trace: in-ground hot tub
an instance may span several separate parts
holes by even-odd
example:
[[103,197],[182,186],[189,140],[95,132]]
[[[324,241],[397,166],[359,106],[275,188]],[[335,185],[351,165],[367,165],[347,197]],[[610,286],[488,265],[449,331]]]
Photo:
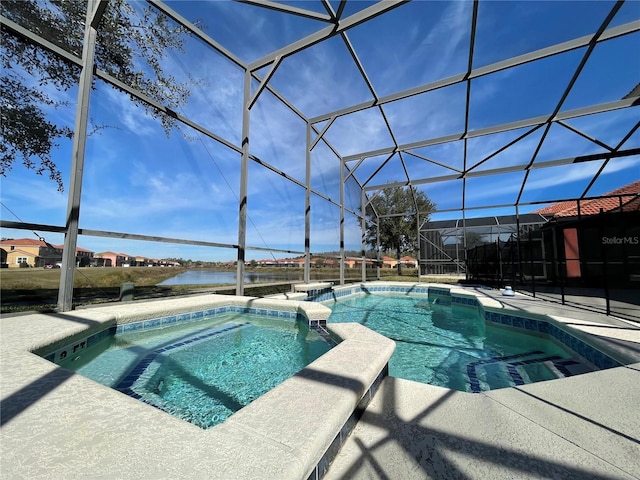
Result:
[[301,316],[311,328],[324,325],[330,312],[326,307],[315,303],[216,295],[205,295],[103,306],[59,314],[36,314],[2,319],[2,438],[3,474],[14,477],[45,478],[75,474],[96,477],[107,474],[111,478],[164,478],[168,476],[199,478],[316,478],[322,475],[387,373],[387,362],[394,348],[393,342],[359,325],[343,325],[332,328],[331,337],[337,344],[326,353],[216,426],[202,429],[46,360],[80,355],[92,342],[92,337],[113,328],[134,328],[155,325],[163,319],[195,317],[210,309],[236,309],[242,314]]
[[59,365],[205,429],[215,426],[298,372],[327,352],[335,343],[330,337],[310,328],[306,319],[293,313],[262,309],[263,315],[244,312],[242,307],[226,307],[216,311],[194,312],[189,316],[179,315],[113,327],[84,341],[89,347],[73,352],[73,345],[66,346],[47,356]]

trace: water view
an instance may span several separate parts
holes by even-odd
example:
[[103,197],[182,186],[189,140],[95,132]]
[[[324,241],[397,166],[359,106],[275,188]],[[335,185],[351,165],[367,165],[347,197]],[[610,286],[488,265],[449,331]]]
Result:
[[[188,270],[175,276],[158,283],[158,285],[174,286],[179,285],[210,284],[236,284],[237,273],[234,271],[199,270]],[[304,281],[304,276],[302,272],[246,272],[244,275],[244,283],[248,284],[255,283],[265,283],[295,281]]]

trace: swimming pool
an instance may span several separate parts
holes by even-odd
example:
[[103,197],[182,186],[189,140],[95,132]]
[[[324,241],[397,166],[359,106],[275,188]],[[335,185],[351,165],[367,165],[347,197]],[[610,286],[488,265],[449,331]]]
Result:
[[[628,447],[617,440],[636,437],[633,400],[638,394],[638,330],[612,328],[610,323],[590,323],[582,310],[574,310],[574,318],[528,314],[523,308],[501,308],[499,292],[494,300],[483,294],[443,285],[379,282],[335,288],[331,296],[346,297],[366,290],[448,298],[450,303],[471,302],[466,308],[479,310],[487,321],[518,325],[552,335],[603,369],[618,365],[594,349],[630,366],[568,378],[553,385],[533,384],[526,389],[539,400],[505,389],[472,395],[399,379],[383,379],[396,343],[358,323],[329,324],[328,329],[341,342],[304,369],[213,428],[202,429],[54,364],[65,351],[68,355],[101,332],[111,329],[124,330],[137,324],[177,321],[190,313],[192,318],[231,309],[244,313],[263,310],[277,317],[302,318],[310,324],[324,322],[332,311],[318,303],[207,294],[101,306],[59,314],[53,313],[2,317],[2,345],[2,447],[3,473],[12,478],[47,478],[68,476],[70,471],[101,477],[106,471],[113,478],[163,478],[169,475],[194,478],[319,478],[361,412],[367,410],[367,400],[374,401],[374,410],[396,422],[388,433],[395,435],[399,427],[415,442],[415,433],[454,424],[458,440],[468,427],[497,451],[509,453],[514,441],[523,445],[523,454],[546,460],[545,451],[561,452],[550,460],[556,463],[567,449],[587,438],[608,440],[592,452],[607,460],[604,466],[621,465],[632,472],[636,463],[614,460],[637,446],[630,441]],[[566,435],[568,425],[573,433],[565,443],[550,445],[548,433],[558,438]],[[573,428],[577,411],[588,429]],[[450,422],[461,410],[470,413],[458,422]],[[626,437],[607,430],[610,425],[627,433]],[[577,467],[587,457],[570,455]],[[622,348],[622,339],[631,339],[630,347]],[[387,389],[376,393],[386,381]],[[603,428],[591,429],[596,421]]]
[[333,309],[328,324],[339,322],[357,322],[395,341],[396,349],[389,362],[389,375],[396,377],[473,393],[554,379],[599,369],[568,348],[544,335],[485,322],[476,308],[454,305],[442,298],[432,296],[366,295],[362,294],[323,303]]
[[230,313],[187,323],[139,331],[134,329],[122,333],[106,335],[93,346],[76,354],[72,353],[59,361],[59,365],[119,391],[205,429],[221,423],[236,412],[299,371],[329,350],[332,345],[304,322],[265,317],[258,315]]

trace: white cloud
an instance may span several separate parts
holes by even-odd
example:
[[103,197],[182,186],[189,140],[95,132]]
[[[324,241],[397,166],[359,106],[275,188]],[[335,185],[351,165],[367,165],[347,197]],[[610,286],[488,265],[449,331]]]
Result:
[[[562,170],[562,175],[556,175],[550,173],[555,168],[546,169],[550,172],[533,181],[527,182],[526,186],[527,190],[535,190],[551,188],[569,184],[575,181],[585,181],[593,177],[600,167],[602,162],[598,161],[594,161],[576,164],[566,167],[560,167]],[[636,169],[636,174],[640,164],[638,158],[633,157],[624,159],[616,159],[610,162],[606,170],[606,174],[611,174],[629,169]]]
[[112,116],[118,118],[118,121],[131,132],[143,136],[150,136],[158,134],[158,121],[150,117],[141,106],[136,104],[125,94],[115,89],[105,85],[106,88],[100,90],[107,95],[108,101],[102,106],[109,109]]
[[[30,223],[54,224],[63,225],[67,205],[68,193],[58,192],[56,183],[50,180],[45,176],[38,176],[31,171],[25,173],[19,172],[15,175],[11,174],[9,178],[3,178],[2,185],[2,202],[18,216],[23,221]],[[3,218],[19,221],[13,215],[3,208]],[[19,170],[25,170],[20,166],[15,166]]]

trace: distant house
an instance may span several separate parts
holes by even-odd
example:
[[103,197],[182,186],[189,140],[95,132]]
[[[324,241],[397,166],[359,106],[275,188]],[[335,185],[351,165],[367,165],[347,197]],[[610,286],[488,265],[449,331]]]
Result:
[[338,262],[336,260],[329,258],[324,260],[323,266],[327,268],[335,268],[338,266]]
[[[344,262],[346,268],[360,268],[362,264],[362,258],[358,257],[346,257]],[[370,259],[366,259],[365,264],[366,268],[373,268],[375,265],[374,261]]]
[[265,267],[277,266],[277,261],[273,259],[267,259],[263,260],[259,260],[255,263],[260,266]]
[[[246,266],[253,265],[261,267],[267,267],[304,268],[305,264],[305,257],[299,257],[297,258],[269,259],[255,260],[245,262]],[[310,261],[310,267],[315,267],[317,262],[313,257]]]
[[398,267],[396,266],[400,263],[402,267],[407,268],[418,268],[418,260],[410,256],[405,256],[401,257],[399,262],[397,259],[389,256],[383,256],[382,261],[382,268],[389,268],[389,269]]
[[152,266],[153,262],[148,258],[143,256],[135,256],[134,264],[131,266]]
[[303,268],[304,266],[305,261],[304,257],[300,258],[293,258],[279,259],[278,261],[278,266]]
[[[3,264],[10,268],[17,268],[24,263],[32,267],[43,267],[47,265],[54,265],[59,264],[62,260],[64,245],[53,245],[44,241],[25,238],[20,239],[10,239],[0,241],[0,247],[4,253],[2,254]],[[78,247],[76,250],[76,266],[88,266],[93,256],[93,251]]]
[[382,261],[382,268],[393,268],[397,266],[397,259],[394,258],[389,256],[383,256]]
[[418,267],[418,263],[416,259],[410,256],[404,256],[400,258],[401,265],[407,268],[416,268]]
[[359,261],[359,259],[351,257],[345,257],[344,262],[345,268],[355,268]]
[[109,251],[105,252],[94,253],[95,262],[95,266],[106,267],[121,267],[125,262],[128,257],[128,255],[127,255]]
[[172,260],[162,259],[150,259],[150,266],[172,267],[179,267],[181,266],[180,262]]

